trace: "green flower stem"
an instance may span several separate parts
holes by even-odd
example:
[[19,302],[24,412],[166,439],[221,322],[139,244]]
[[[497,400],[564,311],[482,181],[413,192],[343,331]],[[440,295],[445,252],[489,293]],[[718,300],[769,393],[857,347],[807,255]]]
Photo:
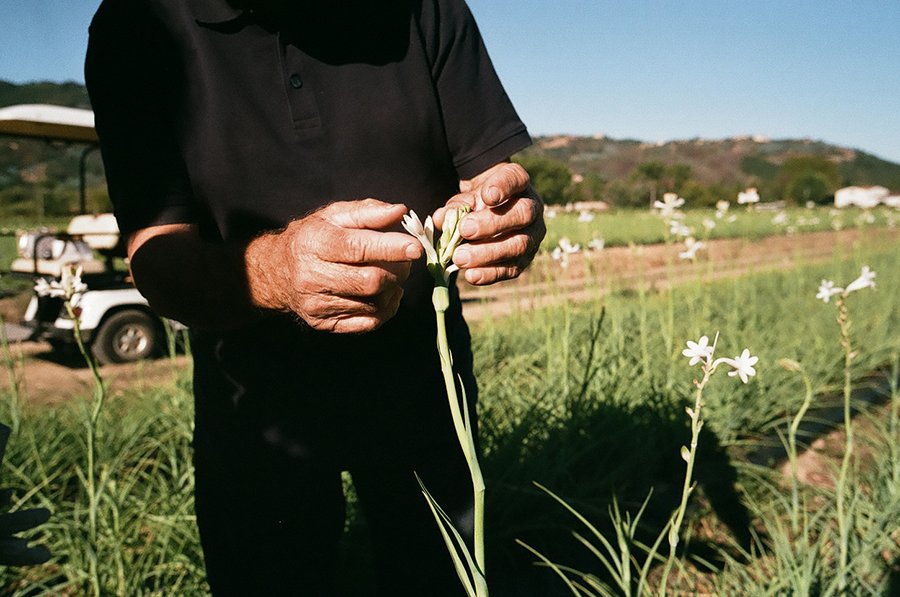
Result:
[[850,522],[845,508],[845,501],[847,490],[847,479],[854,447],[851,405],[852,382],[851,363],[854,355],[852,349],[850,334],[851,323],[848,310],[843,296],[838,296],[836,300],[838,311],[837,321],[840,328],[840,342],[844,352],[844,376],[843,401],[845,436],[845,447],[836,487],[836,508],[839,536],[838,589],[842,594],[846,589],[846,580],[848,561]]
[[799,498],[799,480],[798,455],[796,438],[799,427],[812,402],[813,390],[810,377],[801,366],[797,371],[801,374],[805,387],[805,397],[798,411],[792,420],[788,433],[788,453],[792,475],[791,500],[792,505],[791,516],[792,530],[795,537],[799,534],[799,519],[800,515]]
[[687,410],[691,420],[691,440],[689,449],[682,445],[682,457],[686,462],[686,467],[680,504],[671,518],[668,533],[669,551],[658,589],[658,596],[663,597],[667,596],[667,585],[668,577],[674,564],[676,549],[679,539],[679,533],[686,511],[689,499],[694,487],[692,477],[700,431],[703,425],[701,418],[702,401],[703,391],[716,366],[705,366],[704,375],[700,382],[695,382],[696,387],[694,407]]
[[[459,443],[467,463],[472,481],[474,497],[474,552],[475,562],[483,577],[485,573],[484,518],[484,505],[485,485],[476,452],[473,434],[467,411],[463,412],[467,405],[461,405],[458,397],[452,363],[452,357],[447,337],[445,313],[449,305],[449,290],[446,283],[436,278],[436,284],[433,293],[432,301],[435,310],[437,326],[437,346],[452,419]],[[487,597],[487,586],[476,582],[476,594],[480,597]]]
[[79,319],[70,300],[66,300],[64,304],[68,314],[73,323],[73,334],[79,351],[90,369],[94,382],[93,403],[87,427],[86,441],[87,445],[86,489],[88,497],[89,535],[93,552],[90,562],[90,572],[92,588],[95,596],[101,594],[99,574],[97,568],[98,545],[97,514],[99,507],[99,495],[96,478],[95,445],[97,425],[106,395],[106,389],[97,364],[86,348],[83,341]]

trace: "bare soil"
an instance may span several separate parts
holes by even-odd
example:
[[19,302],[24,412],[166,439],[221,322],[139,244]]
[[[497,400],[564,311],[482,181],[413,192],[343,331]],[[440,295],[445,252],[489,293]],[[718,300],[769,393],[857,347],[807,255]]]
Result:
[[[801,264],[830,260],[839,252],[849,253],[865,234],[866,243],[897,243],[899,231],[891,230],[854,230],[822,232],[765,238],[761,240],[728,239],[711,241],[697,262],[685,262],[678,259],[679,246],[653,245],[611,248],[596,253],[571,255],[566,269],[543,253],[519,279],[492,287],[476,287],[460,283],[466,317],[474,321],[528,310],[568,300],[590,300],[611,291],[644,287],[651,289],[698,280],[734,277],[760,271],[785,269]],[[24,402],[34,404],[54,404],[91,393],[91,374],[77,354],[64,357],[54,354],[47,343],[23,342],[10,346],[14,376]],[[167,358],[135,364],[102,366],[102,372],[109,385],[111,396],[125,392],[171,384],[180,370],[189,365],[188,357],[180,356],[173,361]],[[18,321],[21,317],[28,298],[14,297],[0,301],[0,312],[6,321]],[[9,388],[11,381],[11,371],[0,371],[0,388]]]

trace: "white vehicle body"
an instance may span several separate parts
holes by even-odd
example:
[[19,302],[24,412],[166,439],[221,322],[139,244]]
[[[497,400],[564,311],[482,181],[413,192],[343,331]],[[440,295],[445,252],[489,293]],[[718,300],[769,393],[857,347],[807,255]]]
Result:
[[[141,306],[146,307],[149,311],[149,304],[136,288],[98,290],[94,291],[90,290],[80,295],[77,305],[79,312],[79,325],[81,332],[89,336],[98,328],[106,315],[121,308],[133,308]],[[74,330],[74,322],[63,309],[58,318],[52,323],[53,327],[62,330]],[[26,323],[34,321],[38,308],[38,296],[33,296],[29,304],[24,317]]]

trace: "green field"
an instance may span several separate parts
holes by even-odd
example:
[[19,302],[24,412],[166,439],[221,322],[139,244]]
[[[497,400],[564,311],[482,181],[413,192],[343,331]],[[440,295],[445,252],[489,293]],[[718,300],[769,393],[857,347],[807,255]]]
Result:
[[[759,358],[757,373],[746,385],[720,371],[706,389],[695,476],[699,486],[691,498],[669,594],[770,595],[889,595],[898,588],[900,497],[900,394],[896,386],[900,356],[898,248],[864,242],[831,262],[715,282],[701,279],[666,292],[623,291],[592,303],[569,304],[472,325],[479,384],[483,463],[488,489],[488,576],[494,595],[549,596],[574,594],[554,572],[514,541],[521,539],[552,561],[595,577],[576,576],[586,595],[603,594],[600,583],[616,584],[599,557],[571,534],[576,531],[603,554],[602,541],[532,482],[539,482],[566,500],[619,549],[608,513],[614,502],[622,513],[636,514],[652,489],[648,504],[625,547],[640,562],[643,546],[654,541],[679,501],[685,466],[678,449],[691,439],[685,407],[693,403],[693,381],[699,373],[681,353],[686,341],[720,333],[716,356],[734,356],[746,347]],[[172,382],[150,390],[133,390],[106,402],[94,427],[89,424],[92,397],[57,407],[29,404],[23,363],[8,359],[8,371],[20,373],[20,392],[5,391],[0,420],[17,422],[2,469],[2,486],[15,488],[15,506],[47,506],[54,514],[38,535],[55,556],[46,566],[0,569],[3,594],[204,595],[202,558],[192,513],[190,372],[173,365]],[[777,365],[785,357],[800,362],[809,375],[814,403],[804,422],[823,422],[815,434],[804,426],[799,437],[802,446],[842,425],[825,415],[841,403],[845,359],[834,306],[814,298],[823,277],[847,284],[867,265],[877,272],[876,286],[848,296],[853,357],[849,370],[854,387],[879,396],[871,405],[858,404],[856,448],[840,507],[833,483],[799,484],[797,507],[792,506],[791,476],[779,472],[781,442],[806,393],[802,377]],[[365,554],[365,528],[352,505],[352,484],[345,549],[347,595],[367,595],[372,572]],[[635,213],[597,216],[636,226],[662,228],[659,219]],[[841,462],[841,435],[835,452],[824,455],[820,475],[832,480]],[[842,528],[848,561],[843,589],[835,573]],[[95,463],[87,465],[87,429],[93,429]]]
[[[696,239],[737,238],[758,239],[766,236],[871,226],[894,226],[900,218],[895,210],[888,208],[875,209],[868,213],[854,208],[837,211],[829,208],[791,208],[775,211],[749,210],[733,206],[721,217],[717,217],[715,210],[696,209],[685,211],[684,224],[691,228]],[[648,210],[620,210],[596,213],[592,221],[579,223],[579,213],[556,209],[557,216],[547,218],[548,233],[542,246],[543,250],[551,250],[563,236],[584,247],[593,239],[604,239],[606,246],[615,246],[664,242],[669,237],[667,227],[660,216]],[[715,224],[711,229],[704,226],[704,221]]]

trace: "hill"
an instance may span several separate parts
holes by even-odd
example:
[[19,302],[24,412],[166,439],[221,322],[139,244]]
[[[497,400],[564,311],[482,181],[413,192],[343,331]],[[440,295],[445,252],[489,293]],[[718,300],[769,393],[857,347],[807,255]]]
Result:
[[860,150],[842,147],[810,139],[771,139],[759,136],[740,137],[712,140],[699,138],[661,143],[648,143],[635,140],[577,136],[548,136],[535,139],[535,144],[520,155],[522,162],[551,160],[565,165],[576,179],[593,176],[605,182],[608,190],[610,182],[638,184],[652,182],[654,177],[653,168],[642,167],[648,175],[642,175],[639,169],[646,164],[656,164],[660,190],[687,185],[689,190],[700,186],[731,189],[755,186],[765,190],[770,198],[785,198],[797,180],[815,174],[827,188],[823,200],[838,187],[850,185],[881,185],[900,193],[900,164],[884,160]]
[[642,162],[657,161],[667,164],[689,164],[695,178],[704,183],[745,181],[749,178],[772,178],[781,166],[791,158],[811,156],[821,157],[838,165],[844,182],[863,185],[880,184],[891,188],[900,186],[900,165],[857,150],[808,139],[791,139],[773,140],[763,137],[740,137],[712,140],[698,138],[664,143],[648,143],[632,140],[618,140],[605,137],[550,136],[537,138],[534,146],[524,153],[550,157],[565,162],[573,172],[580,174],[597,173],[609,179],[628,177]]

